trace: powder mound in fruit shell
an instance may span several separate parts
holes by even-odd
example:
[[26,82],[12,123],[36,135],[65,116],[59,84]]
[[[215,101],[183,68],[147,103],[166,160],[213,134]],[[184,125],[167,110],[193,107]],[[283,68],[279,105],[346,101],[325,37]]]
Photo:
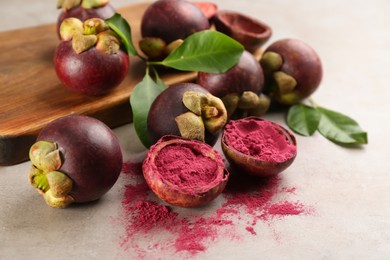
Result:
[[188,147],[182,145],[180,146],[170,146],[169,149],[165,148],[162,149],[156,163],[157,168],[163,179],[167,182],[177,186],[179,190],[184,190],[191,194],[196,189],[210,184],[215,182],[217,176],[215,173],[217,169],[217,163],[212,159],[203,155]]
[[296,153],[296,146],[290,143],[290,141],[286,138],[284,134],[276,129],[272,122],[264,120],[260,121],[260,120],[249,119],[247,120],[232,121],[225,127],[226,142],[229,146],[242,153],[263,161],[274,162],[283,162],[293,157]]

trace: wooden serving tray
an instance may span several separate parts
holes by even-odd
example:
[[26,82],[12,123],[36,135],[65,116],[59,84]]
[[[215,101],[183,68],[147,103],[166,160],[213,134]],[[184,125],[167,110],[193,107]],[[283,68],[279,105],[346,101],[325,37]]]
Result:
[[[139,58],[131,57],[129,74],[117,89],[104,96],[92,97],[84,96],[71,92],[62,86],[55,73],[53,62],[54,51],[59,42],[54,24],[40,26],[4,32],[0,32],[0,166],[11,165],[28,160],[29,147],[33,144],[38,133],[46,124],[55,119],[73,113],[91,116],[99,119],[111,127],[116,127],[132,121],[132,115],[129,100],[130,95],[135,85],[143,78],[145,71],[144,63]],[[140,38],[140,22],[148,3],[142,3],[123,7],[116,10],[131,24],[133,41],[136,46]],[[160,77],[168,84],[190,81],[195,78],[196,73],[187,73],[171,72]]]

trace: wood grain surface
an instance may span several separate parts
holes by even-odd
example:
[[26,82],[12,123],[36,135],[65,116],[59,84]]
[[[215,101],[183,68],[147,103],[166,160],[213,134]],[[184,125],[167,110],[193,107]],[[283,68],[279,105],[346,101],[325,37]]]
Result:
[[[74,113],[91,116],[99,119],[112,128],[132,121],[132,117],[129,98],[133,88],[144,76],[145,69],[144,62],[135,57],[131,57],[129,74],[119,86],[107,95],[95,97],[84,96],[71,92],[62,86],[55,73],[53,62],[54,51],[59,42],[54,24],[3,32],[0,32],[0,165],[10,165],[22,162],[28,159],[28,151],[40,130],[49,122],[59,117]],[[117,10],[131,24],[133,41],[137,47],[140,36],[140,21],[148,3],[139,4],[126,6]],[[161,76],[167,84],[189,81],[195,78],[195,73],[171,72]]]

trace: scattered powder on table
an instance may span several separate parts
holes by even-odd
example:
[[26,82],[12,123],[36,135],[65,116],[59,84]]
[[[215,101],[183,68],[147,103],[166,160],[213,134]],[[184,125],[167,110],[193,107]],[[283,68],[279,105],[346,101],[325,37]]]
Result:
[[[296,191],[295,187],[282,186],[282,176],[277,176],[265,179],[261,179],[249,176],[240,176],[232,174],[225,190],[221,196],[222,203],[219,208],[201,213],[191,214],[191,209],[182,210],[178,208],[164,204],[151,192],[143,178],[141,163],[124,163],[122,173],[131,183],[124,186],[124,197],[122,203],[124,213],[120,222],[124,224],[124,233],[120,245],[125,252],[135,253],[139,259],[145,258],[153,249],[155,254],[164,253],[179,254],[184,258],[206,251],[212,243],[220,238],[234,240],[243,236],[239,229],[244,225],[244,231],[252,235],[258,235],[255,228],[257,222],[261,221],[271,225],[273,220],[293,215],[306,215],[312,212],[311,208],[298,201],[290,201],[288,195],[295,195]],[[241,212],[246,212],[244,220],[240,215]],[[284,199],[280,200],[281,195]]]

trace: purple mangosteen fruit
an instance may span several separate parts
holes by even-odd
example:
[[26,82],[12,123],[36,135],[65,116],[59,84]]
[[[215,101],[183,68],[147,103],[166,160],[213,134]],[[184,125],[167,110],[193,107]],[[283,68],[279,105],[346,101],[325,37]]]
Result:
[[[210,24],[208,19],[199,7],[193,3],[185,0],[159,0],[152,3],[145,11],[141,21],[141,32],[142,38],[140,42],[140,48],[148,57],[153,59],[162,58],[172,49],[181,43],[185,38],[194,33],[200,31],[205,30],[210,28]],[[149,57],[151,52],[154,56]]]
[[37,138],[35,143],[31,146],[29,155],[32,163],[29,178],[30,183],[43,196],[46,203],[50,206],[56,208],[64,208],[73,203],[83,203],[97,200],[110,190],[117,180],[121,171],[122,165],[122,153],[120,143],[113,131],[107,126],[99,120],[86,116],[77,115],[73,114],[59,118],[49,123],[42,129]]
[[129,56],[121,47],[121,41],[119,36],[113,31],[108,26],[102,19],[96,18],[92,18],[82,22],[76,18],[68,18],[63,21],[60,28],[61,40],[55,51],[54,58],[54,64],[56,73],[59,79],[64,86],[74,92],[86,95],[100,95],[108,92],[120,84],[127,75],[129,67]]
[[114,7],[110,4],[108,0],[57,0],[57,8],[62,10],[58,17],[57,22],[57,32],[59,36],[59,29],[61,24],[64,19],[72,17],[77,18],[82,21],[92,18],[100,18],[104,20],[114,15],[115,11]]
[[258,61],[250,52],[244,51],[240,59],[237,64],[227,71],[223,73],[211,73],[199,72],[197,76],[196,83],[208,90],[211,94],[222,99],[228,112],[228,117],[244,117],[249,115],[258,116],[265,114],[269,106],[269,99],[261,93],[263,89],[264,81],[263,71]]
[[260,61],[265,75],[265,91],[275,101],[283,105],[292,105],[298,103],[312,94],[319,86],[322,79],[322,65],[319,57],[312,47],[300,40],[296,39],[283,39],[275,42],[266,49]]
[[196,207],[208,204],[218,196],[224,189],[227,183],[229,174],[226,169],[221,155],[209,145],[203,142],[196,140],[185,139],[177,136],[164,136],[154,145],[150,149],[143,163],[143,174],[148,185],[155,194],[162,200],[172,205],[182,207]]
[[170,86],[165,90],[156,98],[152,104],[148,115],[147,122],[148,135],[152,144],[156,143],[162,136],[169,135],[181,136],[188,139],[194,139],[206,142],[211,145],[215,144],[221,131],[227,120],[227,115],[225,107],[222,100],[210,94],[207,90],[196,84],[192,83],[180,83]]
[[264,43],[268,41],[272,34],[272,30],[270,26],[261,21],[238,12],[221,10],[216,13],[213,20],[217,30],[231,37],[241,43],[245,48],[247,50],[252,53],[259,49]]

